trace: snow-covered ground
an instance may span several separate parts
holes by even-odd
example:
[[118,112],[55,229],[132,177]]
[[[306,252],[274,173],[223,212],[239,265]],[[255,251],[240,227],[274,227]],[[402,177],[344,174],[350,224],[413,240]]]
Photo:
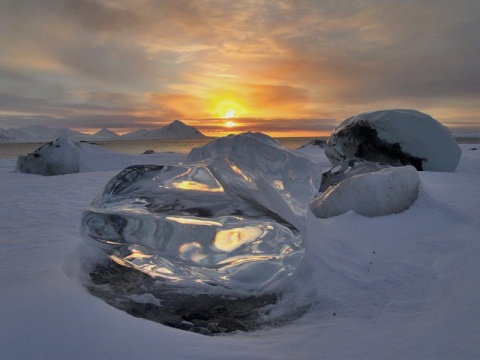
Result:
[[[82,212],[117,170],[81,172],[76,174],[46,177],[13,172],[15,159],[0,160],[1,205],[0,212],[0,358],[5,359],[292,359],[480,359],[480,151],[477,145],[461,145],[463,152],[459,166],[454,173],[420,172],[420,196],[408,210],[399,214],[370,218],[351,212],[327,219],[317,219],[310,212],[307,223],[306,256],[292,280],[293,284],[278,310],[310,304],[310,309],[304,316],[282,327],[268,328],[251,333],[209,337],[174,329],[131,316],[90,295],[69,273],[76,249],[81,241],[79,227]],[[183,155],[155,154],[138,156],[138,163],[175,163],[184,159]],[[330,165],[319,147],[310,146],[302,150],[326,168]],[[118,171],[126,164],[111,156],[108,169],[118,162]]]

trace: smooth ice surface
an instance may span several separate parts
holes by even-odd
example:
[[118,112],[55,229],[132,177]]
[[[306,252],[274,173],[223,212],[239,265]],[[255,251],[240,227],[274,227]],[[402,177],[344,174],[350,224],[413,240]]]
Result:
[[416,169],[412,165],[386,168],[378,171],[356,175],[341,181],[336,185],[330,187],[322,194],[310,204],[313,214],[319,218],[326,218],[343,214],[350,210],[352,210],[361,215],[372,217],[375,216],[387,215],[403,211],[409,208],[417,198],[420,180]]
[[84,236],[89,243],[99,245],[113,261],[149,274],[172,285],[185,287],[197,284],[219,285],[230,290],[261,292],[270,289],[292,275],[303,254],[301,233],[304,232],[308,200],[318,190],[321,174],[317,165],[302,155],[287,150],[270,138],[257,134],[245,134],[214,141],[203,149],[196,149],[184,165],[172,166],[145,165],[129,167],[113,178],[85,213],[82,220]]
[[403,109],[383,110],[364,113],[351,117],[342,122],[332,133],[325,148],[325,153],[334,166],[341,161],[356,157],[375,162],[384,162],[394,166],[413,165],[419,170],[434,171],[454,171],[458,164],[461,154],[461,150],[449,130],[439,122],[428,115],[415,110]]
[[305,216],[309,200],[318,191],[321,181],[321,166],[299,152],[288,150],[275,140],[265,134],[248,132],[238,135],[231,135],[216,139],[204,146],[192,149],[186,160],[194,162],[206,161],[210,163],[209,167],[214,175],[230,190],[253,202],[266,207],[299,228],[303,228],[305,224]]
[[[79,219],[101,187],[125,167],[124,161],[109,163],[115,170],[77,173],[63,176],[45,177],[13,172],[16,159],[0,159],[0,182],[2,189],[0,212],[0,357],[8,359],[155,359],[162,353],[175,360],[194,360],[363,359],[428,359],[443,360],[480,358],[480,316],[478,302],[480,295],[480,241],[480,148],[478,144],[460,145],[464,153],[454,173],[418,172],[421,182],[418,199],[408,210],[391,216],[363,217],[352,212],[326,219],[318,219],[311,212],[307,216],[306,252],[293,280],[294,285],[275,308],[276,312],[310,304],[309,310],[303,317],[282,327],[271,327],[253,332],[219,337],[207,337],[171,328],[140,318],[136,318],[116,309],[88,293],[83,286],[67,276],[64,270],[70,266],[81,240]],[[135,157],[137,164],[153,163],[164,164],[171,161],[171,153]],[[318,146],[302,150],[328,169],[329,162]]]

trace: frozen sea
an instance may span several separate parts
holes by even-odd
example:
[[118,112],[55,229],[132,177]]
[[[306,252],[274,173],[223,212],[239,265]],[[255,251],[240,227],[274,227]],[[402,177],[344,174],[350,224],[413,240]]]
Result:
[[[134,155],[141,154],[147,150],[152,150],[158,153],[165,152],[183,153],[187,154],[192,148],[204,145],[212,140],[212,138],[205,139],[185,140],[123,140],[101,141],[94,141],[90,142],[97,145],[116,152]],[[45,143],[13,143],[0,143],[0,158],[6,158],[17,157],[32,152]],[[318,139],[318,137],[290,137],[288,138],[276,138],[280,143],[289,149],[296,149],[308,143],[314,139]],[[328,138],[319,138],[325,140]]]
[[[0,358],[7,359],[282,359],[480,359],[480,152],[478,144],[462,144],[462,157],[456,171],[451,173],[420,172],[420,196],[408,210],[398,214],[369,218],[351,212],[327,219],[317,219],[310,213],[307,220],[306,254],[291,283],[290,292],[285,294],[276,311],[309,305],[309,310],[300,318],[283,326],[269,327],[253,332],[213,337],[208,337],[171,328],[129,315],[90,295],[73,277],[71,265],[80,241],[80,219],[82,213],[109,179],[125,166],[118,156],[111,157],[108,170],[98,170],[60,176],[46,177],[13,172],[16,160],[14,156],[0,159],[0,351]],[[184,152],[134,156],[132,161],[139,163],[173,164],[185,160]],[[310,146],[301,150],[326,169],[331,166],[319,147]]]

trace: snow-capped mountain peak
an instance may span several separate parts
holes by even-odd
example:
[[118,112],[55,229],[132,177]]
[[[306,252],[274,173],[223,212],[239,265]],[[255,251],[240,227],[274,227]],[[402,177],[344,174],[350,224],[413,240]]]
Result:
[[94,134],[92,136],[96,138],[107,139],[114,139],[119,137],[119,135],[112,131],[106,128],[103,128]]
[[151,130],[142,129],[122,136],[126,139],[138,139],[136,140],[145,139],[196,139],[203,138],[207,137],[194,127],[185,124],[179,120],[175,120],[164,127]]
[[120,136],[111,130],[104,128],[92,135],[87,134],[66,128],[50,128],[40,125],[36,125],[20,128],[0,129],[0,142],[37,142],[50,141],[59,137],[69,138],[75,140],[112,140],[116,139],[121,140],[141,140],[164,139],[198,139],[207,137],[194,127],[185,124],[179,120],[175,120],[164,127],[151,130],[142,129]]

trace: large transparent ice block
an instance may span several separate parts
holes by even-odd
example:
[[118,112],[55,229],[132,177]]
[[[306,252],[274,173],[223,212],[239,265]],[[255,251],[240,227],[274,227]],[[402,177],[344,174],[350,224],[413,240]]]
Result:
[[127,168],[113,178],[85,212],[82,221],[82,229],[85,239],[103,250],[107,256],[118,264],[139,270],[171,286],[188,287],[196,284],[205,285],[217,285],[231,290],[257,292],[273,288],[293,273],[303,254],[302,235],[307,201],[300,202],[298,198],[309,198],[318,190],[321,172],[313,163],[309,169],[306,165],[308,160],[300,155],[294,162],[296,154],[275,144],[279,163],[262,164],[257,161],[247,161],[255,147],[248,149],[240,148],[241,154],[218,154],[175,166],[140,165]]

